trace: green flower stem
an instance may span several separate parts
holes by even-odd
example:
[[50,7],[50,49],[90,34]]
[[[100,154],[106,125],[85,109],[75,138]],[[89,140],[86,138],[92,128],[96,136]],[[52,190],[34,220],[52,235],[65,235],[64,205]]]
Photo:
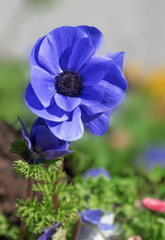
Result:
[[[28,197],[31,201],[32,200],[33,190],[32,192],[34,180],[32,178],[28,178],[27,194],[27,199]],[[20,230],[18,238],[18,240],[23,240],[24,238],[24,234],[26,226],[26,223],[22,221],[21,220],[20,226]]]
[[[57,211],[59,203],[58,196],[58,194],[55,194],[53,200],[54,206],[54,210],[56,210]],[[64,159],[62,157],[62,161],[61,164],[59,168],[60,171],[63,171],[63,163]],[[56,186],[60,181],[60,179],[59,179],[55,182],[54,187],[55,190]]]
[[72,238],[71,240],[77,240],[78,238],[79,233],[81,225],[81,218],[78,214],[77,216],[77,220],[74,227],[73,231]]

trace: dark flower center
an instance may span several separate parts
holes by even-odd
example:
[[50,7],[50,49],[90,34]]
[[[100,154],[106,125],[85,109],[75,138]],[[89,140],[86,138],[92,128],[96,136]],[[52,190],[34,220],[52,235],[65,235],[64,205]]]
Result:
[[57,92],[63,95],[71,97],[76,97],[81,91],[83,87],[83,85],[80,78],[77,74],[72,71],[63,71],[63,72],[59,74],[59,75],[55,77],[56,81],[55,85]]

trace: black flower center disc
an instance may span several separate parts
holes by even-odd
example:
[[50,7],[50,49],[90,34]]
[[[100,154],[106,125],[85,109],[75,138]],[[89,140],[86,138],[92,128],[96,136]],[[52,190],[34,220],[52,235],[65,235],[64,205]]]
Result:
[[76,97],[81,91],[83,87],[83,85],[80,78],[77,74],[72,71],[63,71],[63,72],[59,74],[59,75],[55,77],[56,81],[55,85],[57,92],[63,95],[71,97]]

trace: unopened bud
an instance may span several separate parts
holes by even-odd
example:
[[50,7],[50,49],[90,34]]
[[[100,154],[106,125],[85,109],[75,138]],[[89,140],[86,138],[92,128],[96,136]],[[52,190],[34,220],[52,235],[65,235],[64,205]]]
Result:
[[165,202],[158,199],[148,198],[144,198],[142,201],[142,203],[144,207],[153,211],[160,212],[165,212]]

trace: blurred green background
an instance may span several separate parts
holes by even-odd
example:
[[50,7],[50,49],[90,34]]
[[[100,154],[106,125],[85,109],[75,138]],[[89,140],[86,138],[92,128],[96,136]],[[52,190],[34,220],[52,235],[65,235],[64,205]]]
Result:
[[[12,8],[8,8],[9,0],[1,3],[3,9],[0,17],[3,17],[2,26],[0,32],[0,48],[1,52],[0,61],[0,120],[12,124],[15,129],[21,129],[17,119],[17,114],[22,118],[29,130],[32,123],[36,117],[26,106],[24,100],[24,93],[27,85],[30,80],[29,61],[29,55],[32,47],[37,39],[54,28],[63,25],[75,25],[84,24],[96,26],[104,33],[105,41],[99,53],[104,54],[110,51],[125,51],[124,73],[128,81],[128,88],[124,102],[116,109],[112,110],[110,123],[108,132],[103,136],[99,137],[91,135],[86,132],[83,138],[71,144],[71,148],[75,149],[79,154],[75,153],[72,157],[74,161],[73,170],[74,174],[81,173],[88,168],[94,166],[101,166],[107,168],[111,174],[126,174],[136,167],[135,163],[139,157],[148,147],[158,145],[165,146],[165,67],[165,63],[164,44],[165,34],[162,30],[162,23],[165,18],[163,11],[165,4],[163,1],[151,1],[128,0],[124,1],[120,0],[116,1],[107,0],[99,1],[55,0],[44,1],[34,0],[17,0],[10,2]],[[150,8],[147,7],[149,2]]]

